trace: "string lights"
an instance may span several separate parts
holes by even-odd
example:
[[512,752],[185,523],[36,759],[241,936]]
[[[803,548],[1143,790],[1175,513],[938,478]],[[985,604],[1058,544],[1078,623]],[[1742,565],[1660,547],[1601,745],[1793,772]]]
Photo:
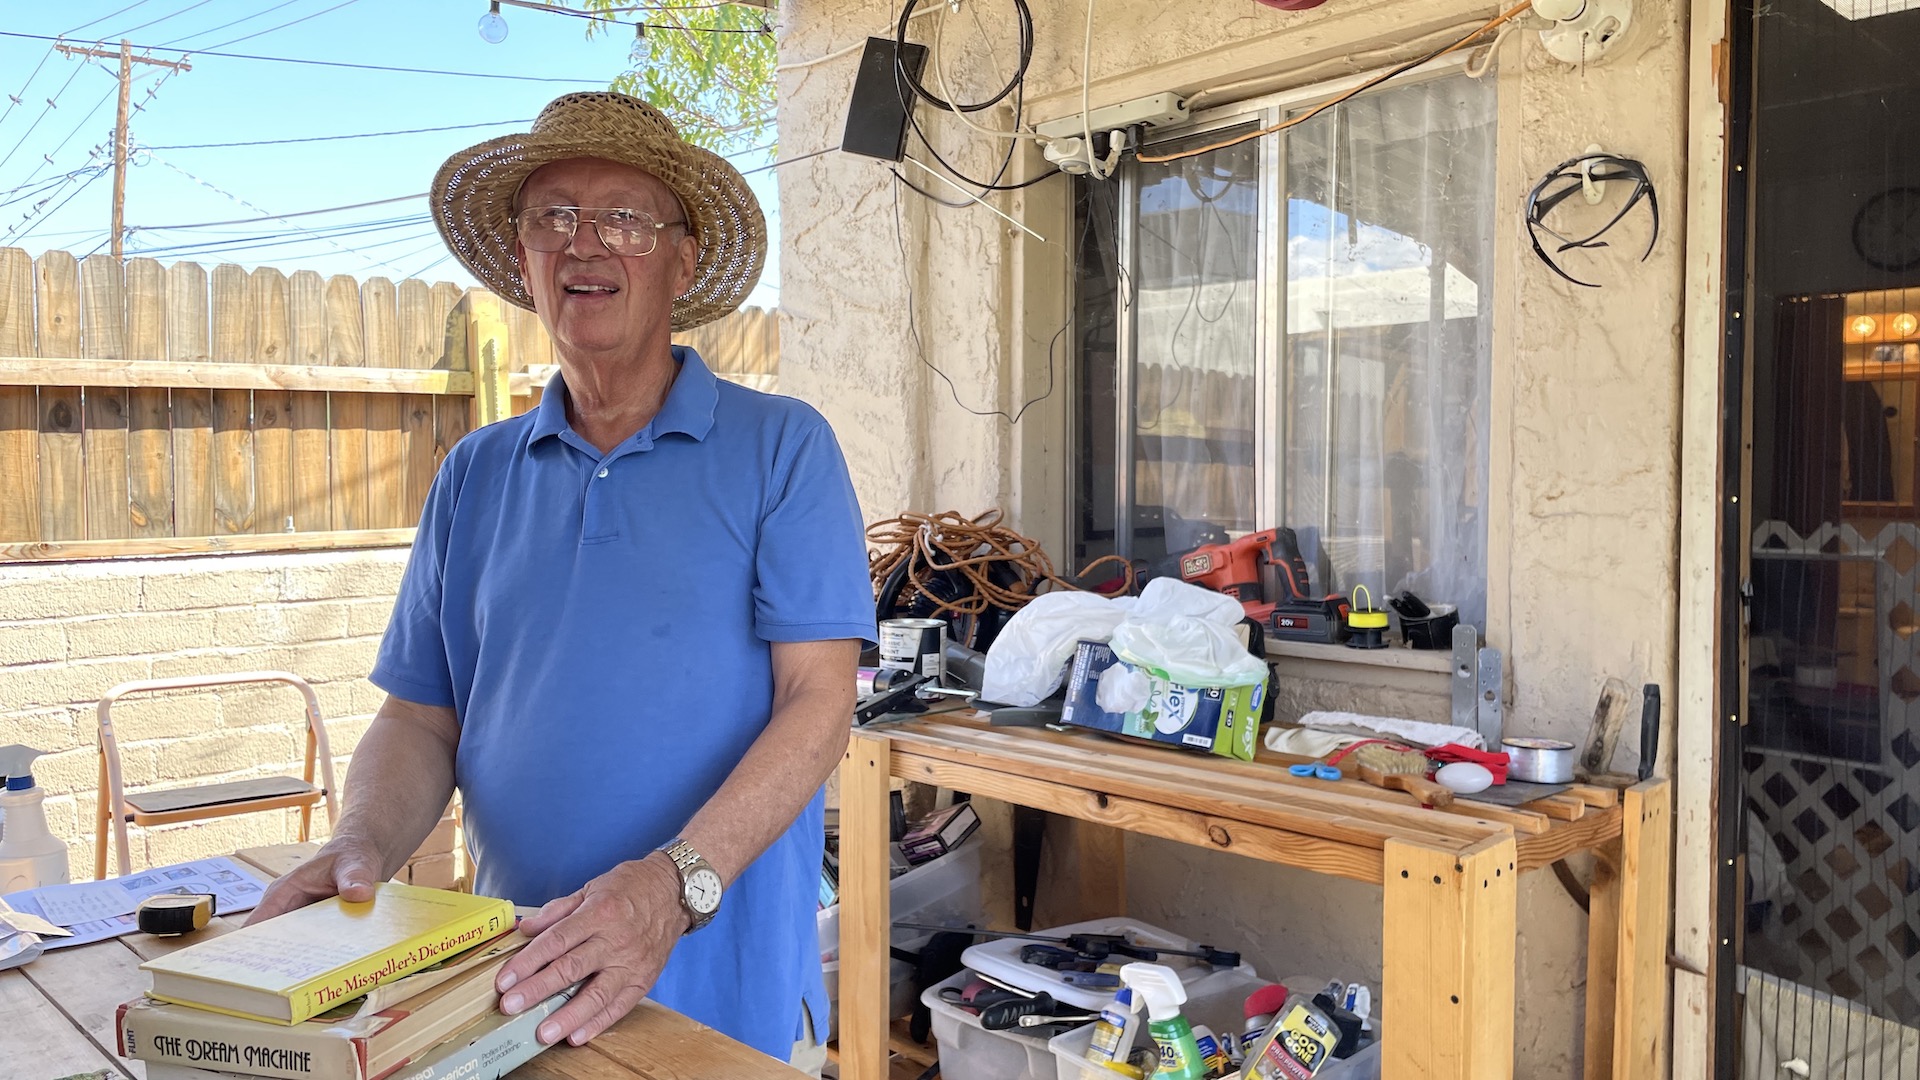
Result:
[[[616,25],[627,25],[609,15],[648,10],[671,12],[715,9],[736,6],[762,8],[766,5],[748,0],[728,0],[707,4],[667,7],[656,5],[639,5],[609,9],[605,13],[580,10],[531,0],[489,0],[489,11],[479,19],[478,32],[482,39],[492,44],[500,44],[508,35],[508,26],[500,11],[502,4],[569,16]],[[635,59],[643,64],[651,57],[652,44],[647,38],[647,30],[677,29],[693,33],[771,34],[772,30],[763,20],[758,27],[741,28],[689,27],[682,25],[657,25],[637,21],[631,24],[636,30]]]

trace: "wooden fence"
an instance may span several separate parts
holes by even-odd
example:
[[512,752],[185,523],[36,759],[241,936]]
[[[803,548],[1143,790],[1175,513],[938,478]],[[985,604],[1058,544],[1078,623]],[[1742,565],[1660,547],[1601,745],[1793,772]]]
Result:
[[[48,252],[33,260],[20,249],[0,248],[0,561],[229,550],[274,550],[407,543],[437,466],[454,443],[475,426],[530,409],[553,368],[552,346],[537,318],[487,292],[416,280],[322,278],[315,272],[174,263]],[[703,354],[723,376],[768,388],[778,355],[773,315],[751,308],[695,333]]]

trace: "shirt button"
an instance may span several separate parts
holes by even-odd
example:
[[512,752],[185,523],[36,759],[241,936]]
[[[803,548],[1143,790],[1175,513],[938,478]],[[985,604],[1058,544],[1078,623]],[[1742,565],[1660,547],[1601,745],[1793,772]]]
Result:
[[597,473],[598,477],[602,478],[606,478],[609,474],[608,469],[603,468]]

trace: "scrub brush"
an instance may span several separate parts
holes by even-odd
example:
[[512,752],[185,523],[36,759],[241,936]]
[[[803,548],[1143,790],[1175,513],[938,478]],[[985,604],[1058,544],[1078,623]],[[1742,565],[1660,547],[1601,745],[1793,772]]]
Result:
[[1434,807],[1451,806],[1453,791],[1427,778],[1428,760],[1422,752],[1399,744],[1376,740],[1354,744],[1327,758],[1328,764],[1340,764],[1343,758],[1363,781],[1384,789],[1403,791],[1413,796],[1422,804]]

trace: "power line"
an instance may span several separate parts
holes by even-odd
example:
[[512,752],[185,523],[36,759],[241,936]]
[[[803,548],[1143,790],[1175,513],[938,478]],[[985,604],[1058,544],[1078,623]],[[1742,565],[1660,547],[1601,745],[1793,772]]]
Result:
[[39,216],[33,224],[28,224],[24,231],[19,231],[19,225],[5,237],[0,240],[11,240],[16,243],[22,241],[36,229],[39,224],[49,220],[100,177],[111,170],[102,169],[93,174],[70,195],[51,211]]
[[169,150],[244,147],[306,143],[439,132],[532,123],[530,119],[512,121],[489,122],[399,130],[311,137],[202,144],[180,144],[144,148],[158,151]]
[[168,20],[204,5],[212,0],[199,0],[185,8],[177,10],[172,13],[128,29],[117,35],[112,35],[116,38],[124,38],[137,31]]
[[136,0],[132,4],[73,28],[65,32],[61,37],[68,37],[82,30],[141,6],[150,0]]
[[48,99],[47,107],[8,152],[4,157],[0,157],[0,168],[4,166],[49,113],[56,108],[55,103],[79,73],[88,64],[84,63],[73,70],[65,84]]
[[55,50],[49,47],[17,95],[9,95],[9,104],[4,113],[0,113],[0,124],[4,122],[11,113],[22,101],[26,92],[30,87],[34,79]]
[[[341,206],[305,211],[292,214],[266,214],[260,217],[223,221],[167,226],[143,226],[144,230],[165,229],[188,229],[259,222],[317,215],[352,209],[391,204],[426,197],[427,192],[411,195]],[[183,170],[162,161],[170,167],[199,182],[204,183]]]
[[212,34],[228,28],[266,15],[297,2],[299,0],[284,0],[274,6],[242,17],[205,30],[192,32],[161,44],[162,47],[172,45],[189,38]]
[[219,43],[209,48],[218,49],[266,35],[329,13],[356,2],[358,0],[343,0],[343,2],[314,13],[271,28]]
[[[158,46],[135,46],[142,51],[170,51],[197,56],[205,56],[361,70],[541,83],[560,83],[578,85],[604,85],[606,80],[508,75],[497,73],[424,69],[259,55],[220,52]],[[0,31],[0,36],[27,40],[56,41],[61,39],[44,36],[5,31]]]

